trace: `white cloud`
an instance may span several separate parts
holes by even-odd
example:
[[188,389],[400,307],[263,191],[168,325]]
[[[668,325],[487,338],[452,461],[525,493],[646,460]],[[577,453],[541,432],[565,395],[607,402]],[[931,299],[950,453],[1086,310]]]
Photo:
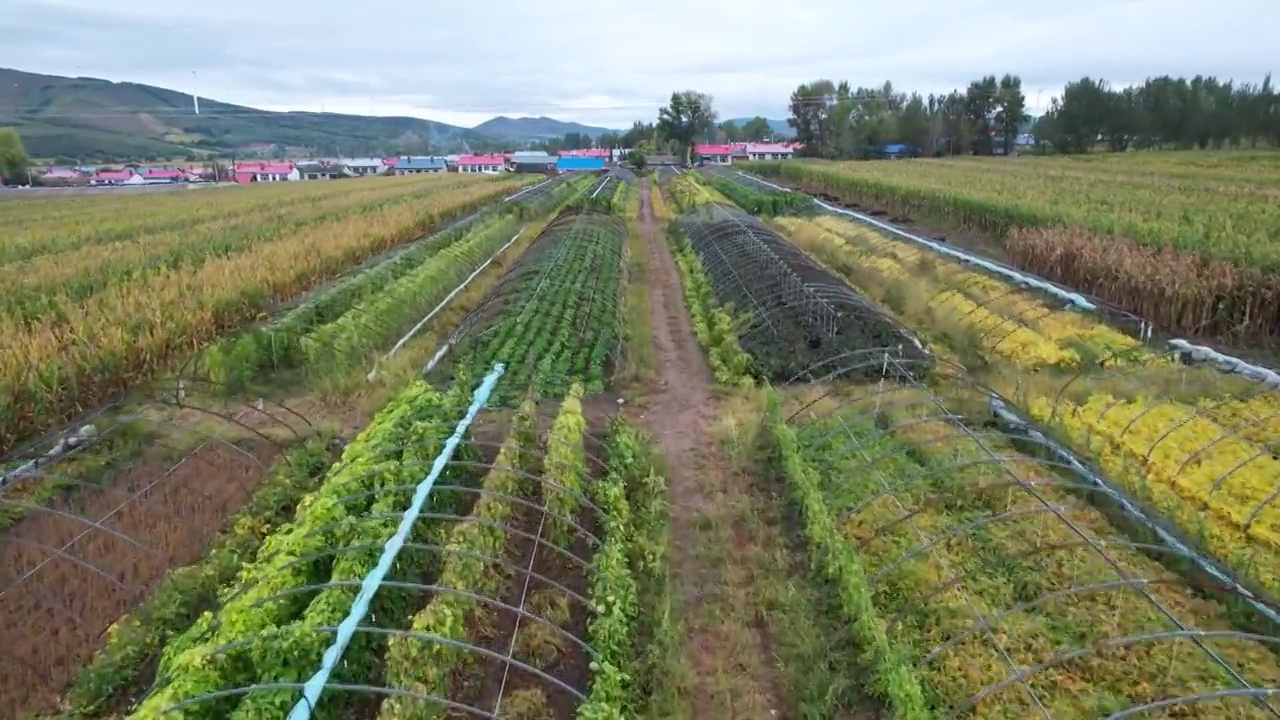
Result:
[[1087,74],[1125,84],[1158,74],[1208,74],[1245,80],[1260,80],[1277,57],[1266,19],[1274,10],[1271,0],[1080,0],[1066,5],[1011,4],[995,0],[905,0],[894,3],[840,3],[829,0],[770,1],[654,0],[617,6],[588,1],[441,3],[416,0],[312,0],[304,5],[256,0],[112,0],[6,0],[0,18],[0,65],[38,72],[90,75],[190,90],[195,68],[201,95],[269,109],[320,109],[357,113],[406,114],[469,126],[494,115],[541,115],[618,127],[652,117],[674,89],[694,88],[712,94],[723,117],[760,114],[784,118],[789,92],[799,83],[824,77],[869,86],[891,80],[898,89],[942,93],[987,73],[1017,72],[1032,104],[1045,103],[1066,82]]

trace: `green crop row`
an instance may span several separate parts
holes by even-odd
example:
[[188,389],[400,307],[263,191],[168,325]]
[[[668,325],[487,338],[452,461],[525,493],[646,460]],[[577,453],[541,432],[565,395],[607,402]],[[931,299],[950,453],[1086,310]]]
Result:
[[543,397],[561,397],[573,382],[582,381],[589,393],[603,391],[608,364],[617,352],[621,329],[618,311],[625,226],[587,213],[566,225],[550,227],[526,253],[535,255],[514,282],[516,286],[504,289],[503,314],[492,327],[472,331],[479,339],[459,353],[468,367],[487,367],[501,361],[510,368],[504,380],[505,400],[531,386]]
[[738,324],[730,309],[719,304],[698,256],[680,236],[673,236],[676,263],[680,273],[685,300],[690,312],[696,335],[707,357],[717,384],[729,387],[751,388],[754,384],[751,373],[752,359],[740,346],[738,338]]
[[296,367],[305,361],[304,342],[308,333],[341,317],[357,304],[420,266],[433,256],[456,243],[469,233],[472,226],[468,222],[418,242],[384,262],[342,280],[312,296],[274,321],[221,341],[206,349],[198,361],[207,371],[212,380],[236,387],[263,370]]
[[577,532],[575,523],[585,490],[588,469],[584,441],[586,427],[581,400],[584,390],[582,383],[575,383],[570,389],[553,424],[548,440],[543,475],[543,499],[547,512],[547,540],[557,547],[569,548]]
[[[641,652],[637,642],[640,632],[640,586],[638,577],[659,569],[660,556],[649,557],[649,565],[638,565],[632,562],[635,545],[655,530],[645,523],[660,523],[664,517],[652,504],[634,509],[628,499],[628,490],[639,483],[651,490],[662,481],[649,479],[654,476],[652,466],[645,463],[642,442],[638,434],[622,422],[615,422],[608,446],[608,464],[605,477],[592,485],[592,494],[602,513],[603,543],[594,558],[590,590],[592,616],[588,624],[589,642],[597,654],[592,663],[589,694],[577,710],[577,720],[621,720],[634,717],[641,698],[637,698],[637,662]],[[651,494],[644,494],[649,503],[662,502]]]
[[[424,477],[469,399],[469,389],[461,385],[445,394],[418,381],[385,407],[327,474],[319,489],[301,501],[294,521],[267,537],[254,560],[242,569],[236,583],[224,591],[220,610],[203,614],[189,630],[169,643],[160,665],[158,689],[147,697],[131,717],[141,719],[167,717],[167,710],[178,703],[266,681],[297,682],[316,669],[331,636],[316,629],[340,622],[359,589],[351,585],[328,586],[317,593],[299,590],[324,583],[360,580],[377,561],[381,548],[398,523],[399,512],[406,507],[414,485]],[[288,712],[296,693],[285,690],[259,690],[244,696],[230,694],[193,703],[184,709],[185,718],[279,718]],[[343,671],[354,671],[371,660],[371,640],[362,633],[347,650]],[[430,502],[439,512],[458,502],[455,493],[433,493]],[[372,617],[379,617],[377,605],[401,599],[398,592],[379,593]],[[423,522],[414,534],[439,531],[439,522]]]
[[[386,660],[386,686],[416,695],[443,697],[447,693],[451,676],[467,661],[481,661],[481,656],[446,641],[466,641],[468,625],[483,607],[473,596],[500,598],[507,581],[500,563],[508,541],[508,525],[514,513],[514,499],[527,491],[521,457],[530,450],[529,442],[536,446],[535,406],[530,399],[518,411],[511,436],[514,442],[504,444],[484,480],[470,519],[455,526],[445,547],[447,556],[437,584],[459,592],[438,592],[426,607],[413,616],[408,628],[414,635],[393,638],[388,645]],[[379,720],[435,720],[444,710],[440,704],[407,695],[393,695],[384,700],[378,715]]]
[[866,688],[884,703],[892,716],[901,720],[929,720],[933,716],[926,702],[924,691],[899,637],[890,633],[885,619],[875,602],[868,580],[868,572],[854,547],[842,536],[834,513],[827,503],[821,481],[794,429],[787,424],[781,410],[781,399],[771,390],[766,409],[766,422],[778,467],[792,501],[800,511],[802,531],[816,570],[832,583],[840,612],[848,622],[853,642],[866,656],[871,669]]
[[752,215],[771,217],[787,215],[812,215],[816,213],[817,207],[811,198],[802,193],[788,192],[750,186],[725,177],[713,176],[711,185],[735,204]]
[[509,241],[517,231],[516,220],[499,216],[472,228],[463,240],[451,245],[369,300],[353,307],[339,319],[312,332],[303,342],[303,350],[308,362],[314,366],[336,361],[341,365],[354,361],[365,360],[370,353],[385,350],[385,345],[449,294],[469,275]]

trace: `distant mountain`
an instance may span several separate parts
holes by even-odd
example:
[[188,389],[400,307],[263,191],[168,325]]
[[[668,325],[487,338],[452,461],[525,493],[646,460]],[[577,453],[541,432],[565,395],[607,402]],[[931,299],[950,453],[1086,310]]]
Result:
[[[778,135],[789,136],[793,136],[795,132],[786,119],[776,119],[766,118],[772,131]],[[743,117],[739,118],[734,118],[728,121],[740,127],[752,119],[751,117]]]
[[30,156],[41,158],[65,157],[87,160],[118,159],[177,158],[192,154],[256,151],[298,153],[358,155],[463,151],[467,141],[530,141],[579,131],[597,136],[607,130],[545,118],[495,118],[472,130],[439,122],[407,117],[380,117],[308,112],[273,112],[200,98],[200,113],[195,115],[190,94],[142,84],[38,74],[0,68],[0,127],[16,126]]
[[480,124],[470,130],[475,134],[498,140],[524,141],[529,140],[545,140],[564,136],[568,133],[586,134],[594,138],[606,133],[619,132],[608,128],[584,125],[579,123],[561,121],[546,117],[526,117],[514,118],[499,116]]

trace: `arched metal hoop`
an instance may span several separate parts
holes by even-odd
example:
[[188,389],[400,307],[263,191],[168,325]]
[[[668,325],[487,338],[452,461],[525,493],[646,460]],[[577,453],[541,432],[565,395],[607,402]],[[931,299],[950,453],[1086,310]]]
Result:
[[164,583],[169,572],[198,561],[213,538],[253,498],[257,487],[274,472],[306,474],[285,447],[302,446],[318,435],[311,422],[295,409],[261,397],[245,402],[229,399],[220,387],[199,379],[183,378],[145,383],[128,396],[61,430],[25,446],[0,463],[0,626],[0,663],[8,666],[0,696],[18,708],[63,690],[99,646],[110,627]]
[[[1168,543],[1119,489],[1098,487],[1096,472],[1054,454],[1063,450],[1044,435],[1032,436],[991,419],[992,398],[1011,406],[990,388],[974,383],[961,369],[940,365],[931,382],[833,383],[839,375],[824,363],[811,374],[823,382],[795,390],[788,422],[796,428],[807,462],[820,475],[828,508],[864,564],[866,581],[894,637],[903,637],[908,660],[940,700],[939,712],[948,717],[996,715],[1079,717],[1129,701],[1135,714],[1169,706],[1173,695],[1205,706],[1214,699],[1248,698],[1252,717],[1280,717],[1270,698],[1280,682],[1276,625],[1236,617],[1235,607],[1275,608],[1274,603],[1202,570],[1207,559],[1184,544]],[[1120,681],[1154,655],[1166,656],[1182,648],[1165,679],[1145,677],[1152,685],[1140,695],[1126,695]],[[1112,697],[1102,706],[1063,700],[1083,687],[1092,688],[1079,697]],[[1135,656],[1126,662],[1113,659],[1121,647]]]
[[870,347],[883,347],[893,356],[914,361],[920,371],[932,358],[922,342],[841,280],[817,264],[763,223],[735,208],[710,203],[685,212],[672,226],[687,242],[700,261],[717,302],[744,316],[738,337],[743,349],[753,356],[759,373],[778,382],[794,377],[805,368],[841,354]]
[[[469,436],[445,466],[394,567],[373,596],[369,614],[355,626],[351,647],[368,650],[363,656],[350,650],[320,697],[320,704],[373,703],[416,700],[476,717],[503,717],[504,702],[520,694],[553,703],[578,703],[586,696],[586,668],[598,654],[587,640],[587,618],[594,612],[588,599],[593,557],[601,543],[602,511],[589,491],[589,477],[567,484],[541,470],[550,462],[546,447]],[[201,664],[226,679],[221,685],[195,697],[177,697],[163,712],[221,712],[226,703],[252,703],[287,694],[291,703],[300,695],[302,683],[238,683],[233,669],[251,666],[256,681],[281,677],[264,662],[317,666],[328,638],[339,631],[340,613],[360,591],[363,577],[352,573],[381,552],[383,539],[401,517],[397,510],[417,486],[380,482],[385,469],[375,466],[357,478],[362,489],[331,501],[345,510],[335,522],[316,526],[289,546],[315,548],[304,555],[261,553],[244,572],[245,580],[224,596],[191,642]],[[602,472],[607,460],[592,453],[605,443],[588,435],[583,440],[588,472]],[[236,631],[243,618],[262,613],[271,618],[270,629],[245,636]],[[469,550],[463,538],[501,538],[498,550]],[[513,489],[498,490],[488,484],[496,477]],[[152,692],[165,688],[168,677],[156,677]],[[505,422],[482,418],[484,426]],[[298,579],[281,585],[280,576]]]
[[[567,209],[548,225],[480,303],[459,325],[427,367],[428,378],[445,383],[452,377],[453,363],[439,361],[444,355],[479,362],[503,361],[512,366],[500,402],[512,399],[532,384],[542,396],[562,396],[574,380],[585,381],[598,370],[598,376],[587,390],[601,392],[617,356],[622,320],[619,314],[617,287],[619,283],[627,228],[621,217],[588,209]],[[574,342],[561,342],[551,350],[520,338],[534,326],[543,328],[544,337],[572,338]],[[568,281],[575,284],[567,293],[576,307],[570,308],[547,304],[551,293],[563,290]]]

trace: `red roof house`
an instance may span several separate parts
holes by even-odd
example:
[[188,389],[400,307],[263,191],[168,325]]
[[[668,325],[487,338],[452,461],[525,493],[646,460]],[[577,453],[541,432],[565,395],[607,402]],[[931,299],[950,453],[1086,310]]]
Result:
[[235,182],[239,183],[258,182],[275,182],[299,180],[300,176],[294,164],[286,162],[274,162],[248,161],[235,164]]
[[99,171],[89,178],[89,184],[94,185],[111,185],[134,184],[141,184],[142,178],[131,169],[118,171]]
[[501,173],[505,165],[505,158],[501,155],[461,155],[458,160],[458,172],[494,174]]
[[790,145],[782,143],[748,143],[746,149],[746,153],[749,160],[772,160],[791,159],[794,155],[794,150]]
[[734,150],[730,145],[695,144],[695,152],[700,158],[703,163],[712,164],[728,165],[732,163],[732,158]]

